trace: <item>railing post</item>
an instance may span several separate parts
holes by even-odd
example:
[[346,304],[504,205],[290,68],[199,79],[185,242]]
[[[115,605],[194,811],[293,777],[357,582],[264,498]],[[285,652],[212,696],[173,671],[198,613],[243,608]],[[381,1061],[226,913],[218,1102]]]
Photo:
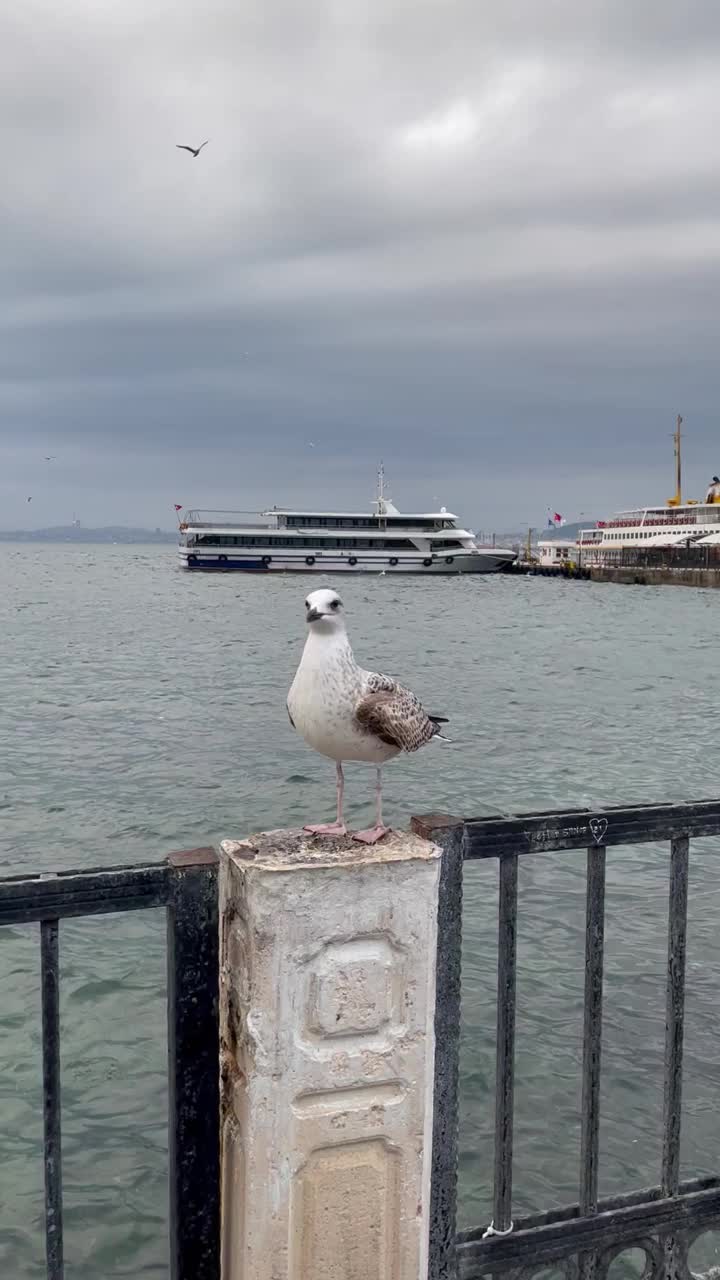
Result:
[[[663,1128],[661,1187],[664,1196],[678,1196],[680,1184],[680,1149],[687,931],[689,856],[689,837],[681,836],[671,840],[668,930]],[[681,1232],[662,1235],[665,1280],[690,1273],[687,1263],[687,1237]]]
[[437,924],[440,850],[414,834],[394,832],[372,848],[345,838],[312,837],[301,831],[276,831],[221,845],[221,996],[223,1156],[222,1280],[426,1280],[428,1267]]
[[493,1222],[489,1225],[492,1232],[500,1234],[513,1230],[512,1207],[516,1004],[517,954],[518,854],[509,852],[499,858],[496,1064]]
[[169,1151],[171,1280],[219,1280],[219,1170],[219,956],[217,874],[218,860],[214,849],[205,848],[172,854],[167,859],[170,879],[167,912],[167,968],[169,1084]]
[[435,1049],[429,1264],[428,1280],[454,1280],[457,1274],[456,1251],[458,1144],[458,1116],[461,971],[463,857],[463,821],[448,815],[426,815],[412,818],[412,830],[442,848],[442,858],[438,900],[438,935],[435,1022]]
[[59,919],[46,919],[41,922],[41,982],[42,1006],[43,1094],[46,1258],[48,1280],[64,1280],[63,1244],[60,1046],[59,965]]
[[[602,844],[589,847],[587,852],[583,1053],[581,1110],[581,1139],[579,1207],[581,1216],[595,1215],[598,1208],[598,1195],[603,992],[605,907],[606,850]],[[597,1255],[584,1251],[578,1258],[578,1280],[593,1280],[597,1270]]]

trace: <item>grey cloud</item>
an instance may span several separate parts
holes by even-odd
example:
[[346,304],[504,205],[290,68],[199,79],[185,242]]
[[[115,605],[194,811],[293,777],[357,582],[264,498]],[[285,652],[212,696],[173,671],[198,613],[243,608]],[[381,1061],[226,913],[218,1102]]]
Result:
[[[610,509],[665,485],[669,431],[678,408],[688,421],[688,476],[697,487],[719,465],[715,450],[720,181],[715,160],[720,13],[714,2],[496,0],[377,0],[361,6],[219,1],[73,8],[40,0],[3,17],[5,75],[0,86],[0,132],[4,161],[0,271],[5,306],[0,317],[0,491],[7,525],[31,519],[22,506],[28,484],[38,488],[34,520],[59,520],[69,509],[156,524],[174,499],[252,505],[255,500],[364,500],[380,450],[394,474],[398,500],[409,504],[437,493],[486,528],[539,517],[547,506]],[[174,146],[208,136],[212,142],[196,162]],[[51,475],[36,470],[42,451],[60,455]]]

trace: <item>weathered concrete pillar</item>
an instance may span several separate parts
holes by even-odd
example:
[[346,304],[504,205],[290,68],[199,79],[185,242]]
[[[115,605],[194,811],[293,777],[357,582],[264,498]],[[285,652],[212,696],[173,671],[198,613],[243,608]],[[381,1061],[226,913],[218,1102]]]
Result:
[[296,831],[277,831],[221,845],[221,1008],[223,1055],[223,1280],[424,1280],[427,1274],[434,1055],[434,1011],[439,849],[414,834],[394,833],[372,848],[345,840],[317,839]]

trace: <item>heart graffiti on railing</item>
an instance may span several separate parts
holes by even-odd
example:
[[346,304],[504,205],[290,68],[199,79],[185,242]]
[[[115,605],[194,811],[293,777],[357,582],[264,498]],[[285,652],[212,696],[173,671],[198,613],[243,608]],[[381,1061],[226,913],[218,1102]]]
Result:
[[590,819],[589,824],[590,830],[596,844],[601,844],[608,828],[608,819],[604,817],[602,818],[594,818]]

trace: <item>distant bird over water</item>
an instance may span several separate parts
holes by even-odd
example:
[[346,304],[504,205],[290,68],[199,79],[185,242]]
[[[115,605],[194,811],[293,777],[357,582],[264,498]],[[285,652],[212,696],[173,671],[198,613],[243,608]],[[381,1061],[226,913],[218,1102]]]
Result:
[[176,144],[176,149],[183,149],[191,153],[196,159],[200,152],[209,141],[209,139],[203,142],[199,147],[195,148],[191,146],[183,144]]
[[389,677],[364,670],[357,665],[347,635],[342,602],[334,590],[322,589],[312,592],[304,603],[309,631],[302,658],[288,696],[287,706],[291,724],[314,750],[336,761],[337,791],[337,814],[335,823],[305,826],[305,830],[317,835],[347,835],[343,814],[344,780],[342,761],[355,760],[375,764],[377,771],[375,824],[372,828],[354,833],[353,839],[373,845],[390,830],[383,824],[381,766],[401,752],[414,752],[437,736],[444,741],[438,726],[447,722],[443,717],[427,714],[414,694]]

